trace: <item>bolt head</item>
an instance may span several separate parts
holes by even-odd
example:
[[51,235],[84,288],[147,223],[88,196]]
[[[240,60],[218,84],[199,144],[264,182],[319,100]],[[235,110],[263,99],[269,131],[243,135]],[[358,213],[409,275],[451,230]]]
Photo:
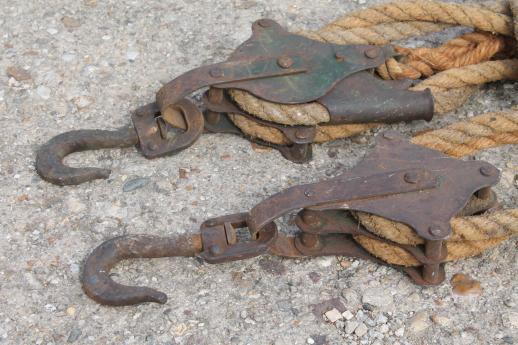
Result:
[[313,192],[309,190],[305,190],[304,193],[304,194],[306,197],[310,197],[314,195],[314,194]]
[[222,69],[217,67],[213,68],[209,71],[210,76],[216,78],[220,78],[224,76],[224,73]]
[[487,166],[484,166],[480,168],[479,171],[483,176],[485,176],[489,177],[494,175],[496,170],[491,167]]
[[335,59],[339,61],[343,61],[346,60],[346,55],[338,52],[337,51],[334,55]]
[[150,151],[154,151],[158,149],[158,145],[155,143],[149,143],[147,146],[147,147]]
[[417,173],[415,172],[409,172],[404,174],[404,181],[411,184],[416,184],[418,181],[419,177]]
[[377,58],[380,54],[380,49],[376,47],[371,47],[373,48],[367,48],[369,49],[365,50],[365,56],[371,59]]
[[307,211],[303,213],[302,214],[302,219],[304,223],[311,224],[317,223],[319,221],[318,217],[311,213],[307,213]]
[[222,253],[222,252],[221,248],[217,245],[212,245],[210,248],[210,253],[213,255],[218,255]]
[[443,231],[440,227],[435,226],[431,226],[428,231],[433,236],[438,237],[442,235]]
[[288,56],[282,56],[277,59],[277,63],[280,67],[285,69],[290,68],[293,64],[293,60]]
[[211,227],[215,226],[216,224],[217,223],[213,220],[210,220],[205,222],[206,226]]
[[299,139],[304,139],[308,137],[308,133],[306,133],[304,129],[297,129],[295,133],[295,137]]

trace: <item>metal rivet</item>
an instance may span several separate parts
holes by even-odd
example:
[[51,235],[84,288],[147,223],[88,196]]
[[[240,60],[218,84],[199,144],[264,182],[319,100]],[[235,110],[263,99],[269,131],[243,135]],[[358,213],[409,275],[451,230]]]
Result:
[[210,253],[213,255],[218,255],[222,253],[222,252],[221,248],[217,245],[212,245],[210,248]]
[[340,61],[344,61],[346,59],[346,55],[342,54],[343,53],[336,52],[334,55],[335,59]]
[[479,169],[479,170],[482,175],[488,177],[494,175],[494,169],[491,169],[493,168],[486,166],[484,166]]
[[308,137],[308,133],[303,129],[297,129],[295,133],[295,137],[299,139],[304,139]]
[[431,226],[433,227],[430,227],[428,231],[429,231],[430,234],[437,237],[442,235],[443,231],[442,229],[436,226]]
[[418,181],[418,177],[419,177],[417,173],[415,172],[409,172],[404,174],[404,181],[411,184],[416,184]]
[[147,146],[147,147],[150,151],[154,151],[158,149],[158,145],[155,143],[149,143]]
[[282,56],[277,59],[277,64],[282,68],[287,69],[285,68],[289,68],[293,65],[293,61],[290,57],[286,56]]
[[221,117],[221,113],[219,113],[211,111],[206,111],[205,116],[205,121],[210,124],[215,125],[220,122]]
[[210,76],[211,76],[215,78],[219,78],[224,76],[224,73],[222,69],[217,67],[216,68],[212,68],[209,72]]
[[301,216],[304,223],[311,224],[315,223],[319,221],[318,217],[314,214],[310,212],[306,211],[304,212],[303,212]]
[[213,220],[210,220],[205,222],[206,226],[211,227],[215,226],[216,224],[217,223]]
[[375,47],[373,47],[366,50],[365,51],[365,56],[372,59],[377,58],[379,56],[380,52],[379,48]]
[[305,190],[304,193],[304,194],[306,197],[310,197],[314,194],[313,192],[309,190]]

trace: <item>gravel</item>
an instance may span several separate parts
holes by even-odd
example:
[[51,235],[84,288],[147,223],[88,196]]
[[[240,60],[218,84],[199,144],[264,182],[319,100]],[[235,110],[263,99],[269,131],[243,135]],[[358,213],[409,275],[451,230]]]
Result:
[[[58,187],[41,180],[34,171],[35,150],[53,136],[68,130],[84,128],[117,128],[128,123],[130,111],[153,100],[162,83],[200,64],[221,61],[250,35],[250,23],[261,17],[271,17],[292,31],[314,29],[348,11],[377,1],[301,0],[146,1],[84,0],[28,1],[4,0],[0,8],[0,138],[3,149],[0,164],[0,222],[4,235],[0,247],[0,343],[5,344],[213,344],[429,344],[510,344],[518,342],[518,285],[515,274],[518,267],[517,240],[512,240],[478,257],[453,263],[446,266],[447,281],[438,287],[420,288],[398,271],[365,261],[330,258],[288,260],[266,256],[212,266],[191,258],[172,258],[126,261],[112,270],[118,282],[152,286],[170,295],[166,305],[151,304],[117,308],[98,306],[82,292],[79,281],[83,260],[93,248],[112,236],[143,233],[162,235],[197,232],[200,223],[208,217],[245,211],[266,197],[291,185],[316,181],[355,165],[373,144],[373,136],[381,128],[352,140],[342,140],[314,146],[314,161],[301,165],[291,164],[273,150],[255,151],[246,140],[229,135],[204,135],[190,148],[166,159],[146,160],[133,148],[84,152],[67,158],[70,165],[112,168],[110,179],[69,187]],[[411,135],[425,129],[439,127],[486,111],[505,109],[517,103],[517,84],[503,82],[487,85],[461,109],[427,123],[385,126]],[[496,189],[503,207],[517,206],[518,146],[483,151],[475,156],[488,161],[502,170],[502,180]],[[467,274],[482,283],[482,295],[454,296],[448,282],[455,273]],[[413,40],[412,45],[433,44],[452,36],[452,32]],[[334,324],[324,320],[322,315],[335,307],[342,315]],[[411,326],[418,312],[428,326],[416,334]],[[284,222],[280,223],[282,230],[294,230]]]

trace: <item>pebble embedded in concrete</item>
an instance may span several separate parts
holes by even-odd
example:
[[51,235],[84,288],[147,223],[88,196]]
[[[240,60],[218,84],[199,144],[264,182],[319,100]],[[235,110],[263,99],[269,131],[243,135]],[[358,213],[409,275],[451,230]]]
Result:
[[389,291],[385,288],[381,287],[375,287],[373,288],[369,288],[364,291],[362,297],[362,302],[367,303],[376,307],[381,308],[385,308],[391,306],[393,303],[393,298]]

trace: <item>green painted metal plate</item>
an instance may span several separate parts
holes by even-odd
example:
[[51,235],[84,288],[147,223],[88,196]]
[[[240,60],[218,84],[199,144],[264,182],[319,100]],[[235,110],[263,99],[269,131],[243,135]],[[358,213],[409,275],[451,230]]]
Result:
[[[219,84],[214,86],[220,88],[233,88],[245,90],[263,99],[277,103],[292,104],[304,103],[313,101],[325,95],[340,81],[351,74],[376,67],[384,63],[387,58],[396,55],[392,46],[352,45],[337,45],[320,42],[290,33],[274,21],[266,19],[261,19],[253,24],[252,29],[253,33],[251,38],[242,44],[229,58],[228,62],[248,60],[263,57],[280,62],[276,67],[270,64],[256,66],[252,63],[247,67],[239,67],[247,69],[247,73],[259,76],[248,80],[236,81]],[[275,76],[260,77],[269,73],[268,69],[277,69],[284,63],[288,65],[287,69],[303,65],[304,71],[299,73]]]

